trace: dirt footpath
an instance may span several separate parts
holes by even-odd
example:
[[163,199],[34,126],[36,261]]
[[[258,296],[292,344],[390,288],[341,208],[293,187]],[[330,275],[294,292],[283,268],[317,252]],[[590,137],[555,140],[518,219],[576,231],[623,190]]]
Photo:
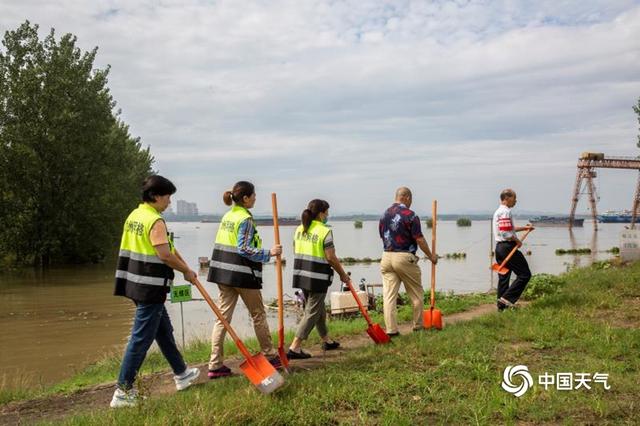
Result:
[[[80,390],[68,395],[56,395],[33,400],[12,402],[0,407],[0,425],[9,424],[30,424],[39,420],[52,420],[59,419],[72,414],[107,408],[114,390],[115,382],[111,382]],[[345,351],[357,349],[373,343],[364,330],[362,334],[350,336],[341,340],[340,350],[325,352],[318,345],[305,350],[311,353],[314,357],[304,360],[298,360],[292,361],[293,369],[297,371],[309,370],[322,367],[324,363],[339,361]],[[176,393],[172,372],[149,375],[144,377],[141,385],[150,396]],[[495,312],[496,308],[494,304],[485,304],[460,313],[444,316],[445,325],[449,325],[459,322],[473,319],[491,312]],[[238,374],[242,374],[238,367],[243,360],[239,358],[230,358],[224,362]],[[207,376],[207,363],[196,365],[202,371],[198,383],[205,383],[209,380]],[[399,328],[401,334],[411,333],[411,324],[401,324]]]

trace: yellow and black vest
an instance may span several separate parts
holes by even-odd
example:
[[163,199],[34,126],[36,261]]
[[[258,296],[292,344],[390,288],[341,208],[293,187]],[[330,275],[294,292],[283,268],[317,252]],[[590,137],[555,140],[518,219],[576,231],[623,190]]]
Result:
[[324,249],[324,240],[331,229],[320,221],[313,220],[305,234],[303,225],[298,226],[294,235],[294,257],[293,280],[293,287],[315,292],[326,292],[333,279],[333,270],[326,259]]
[[[150,230],[158,220],[163,220],[162,216],[150,205],[142,202],[128,217],[125,222],[121,243],[116,274],[114,294],[127,297],[137,302],[144,303],[164,303],[168,291],[174,277],[174,270],[159,259],[150,240]],[[168,238],[171,252],[176,252],[170,237]]]
[[[244,257],[238,253],[238,235],[240,224],[246,220],[254,221],[251,214],[245,207],[235,205],[222,218],[215,240],[207,281],[234,287],[262,289],[262,263],[253,261]],[[262,243],[254,224],[254,234],[250,246],[261,249]]]

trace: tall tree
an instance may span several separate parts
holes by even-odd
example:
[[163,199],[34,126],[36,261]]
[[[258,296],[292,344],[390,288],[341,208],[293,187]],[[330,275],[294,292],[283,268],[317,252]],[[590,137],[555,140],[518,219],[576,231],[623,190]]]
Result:
[[4,254],[11,253],[21,263],[49,264],[55,262],[82,262],[99,260],[112,250],[125,214],[137,202],[140,183],[151,171],[153,160],[148,148],[143,149],[139,140],[130,136],[128,128],[118,117],[107,83],[108,69],[94,69],[93,65],[97,51],[83,52],[76,46],[76,37],[67,33],[57,40],[53,29],[42,41],[38,35],[38,26],[25,21],[17,30],[6,32],[3,41],[4,50],[0,50],[0,186],[0,248]]

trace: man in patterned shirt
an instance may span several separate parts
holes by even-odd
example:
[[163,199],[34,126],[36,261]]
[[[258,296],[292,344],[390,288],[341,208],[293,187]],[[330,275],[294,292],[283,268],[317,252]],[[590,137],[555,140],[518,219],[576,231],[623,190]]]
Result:
[[413,330],[422,330],[422,312],[424,308],[423,291],[421,280],[421,270],[417,263],[419,259],[416,255],[418,246],[433,263],[437,263],[437,258],[431,252],[421,230],[420,219],[410,208],[412,201],[411,191],[405,187],[397,188],[394,204],[386,210],[379,223],[379,232],[383,243],[384,251],[381,262],[381,270],[383,282],[383,299],[384,317],[387,334],[393,337],[398,335],[396,304],[400,283],[404,283],[405,289],[411,300],[413,308]]
[[[493,218],[493,227],[496,244],[495,255],[497,263],[501,264],[515,246],[521,247],[522,243],[518,238],[516,232],[534,229],[530,224],[524,227],[514,227],[511,210],[515,205],[517,200],[515,191],[511,189],[504,189],[500,195],[501,205],[495,212]],[[499,280],[497,292],[497,305],[499,312],[514,305],[517,301],[524,290],[531,277],[531,273],[526,258],[518,249],[507,263],[505,267],[509,268],[509,272],[503,275],[499,274]],[[509,286],[511,271],[515,272],[517,279]]]

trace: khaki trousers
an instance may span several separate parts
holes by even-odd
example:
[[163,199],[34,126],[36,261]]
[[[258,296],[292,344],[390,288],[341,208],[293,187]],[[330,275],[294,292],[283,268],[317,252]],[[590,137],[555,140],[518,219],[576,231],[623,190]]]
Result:
[[[218,284],[219,292],[219,297],[218,306],[227,322],[231,322],[234,310],[239,296],[243,301],[247,308],[252,319],[254,330],[262,351],[268,357],[276,355],[269,329],[261,292],[259,289],[252,289],[240,288],[223,285]],[[212,351],[209,366],[211,370],[219,368],[223,365],[224,351],[224,340],[227,333],[219,319],[216,319],[212,333]]]
[[424,308],[424,294],[421,281],[421,270],[417,263],[419,258],[414,254],[406,252],[384,252],[381,261],[381,269],[383,284],[384,319],[387,333],[394,333],[398,332],[396,303],[401,281],[411,301],[413,309],[412,325],[414,330],[422,328],[422,312]]
[[303,290],[306,300],[305,311],[297,330],[296,337],[302,340],[306,340],[314,327],[316,328],[321,338],[328,336],[328,331],[326,323],[326,309],[325,304],[326,292],[319,293]]

